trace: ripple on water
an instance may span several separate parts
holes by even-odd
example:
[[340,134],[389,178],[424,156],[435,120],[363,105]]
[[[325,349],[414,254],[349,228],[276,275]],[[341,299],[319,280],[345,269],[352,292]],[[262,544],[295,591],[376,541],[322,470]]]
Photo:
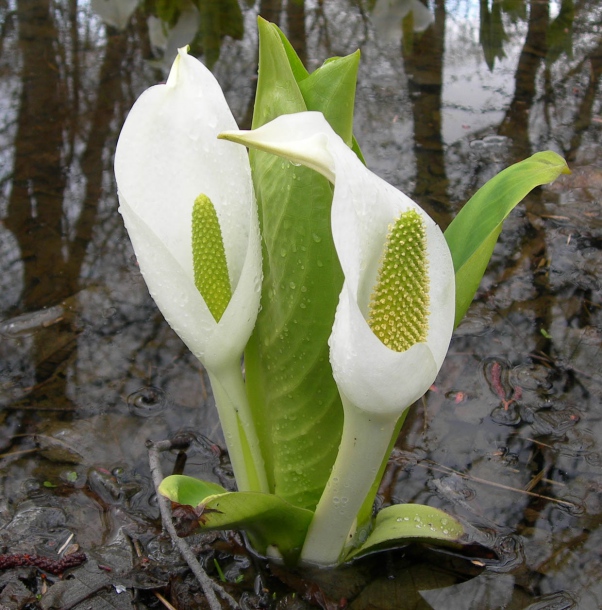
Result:
[[162,389],[152,386],[145,386],[129,395],[127,399],[128,408],[132,414],[141,417],[153,417],[163,412],[167,404],[165,393]]

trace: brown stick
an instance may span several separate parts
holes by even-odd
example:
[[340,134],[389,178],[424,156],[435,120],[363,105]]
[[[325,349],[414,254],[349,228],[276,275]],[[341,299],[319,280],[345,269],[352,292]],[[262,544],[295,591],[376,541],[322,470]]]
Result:
[[164,528],[197,579],[210,606],[211,610],[221,610],[222,607],[215,594],[216,591],[234,609],[238,609],[240,605],[221,586],[210,579],[196,558],[194,554],[186,542],[178,536],[172,523],[171,506],[167,498],[158,493],[158,488],[163,478],[159,456],[160,452],[172,449],[172,444],[170,440],[155,442],[149,440],[146,444],[148,451],[150,469]]

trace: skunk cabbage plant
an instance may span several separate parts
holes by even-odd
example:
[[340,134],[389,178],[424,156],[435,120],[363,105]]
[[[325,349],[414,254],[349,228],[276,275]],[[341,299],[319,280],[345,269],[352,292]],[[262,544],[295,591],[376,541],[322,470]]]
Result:
[[[118,143],[115,164],[121,211],[149,290],[169,323],[208,371],[239,491],[228,491],[217,484],[182,475],[166,477],[158,490],[174,502],[194,507],[200,529],[243,529],[257,552],[293,563],[333,566],[368,553],[417,540],[458,545],[465,530],[456,519],[434,507],[407,504],[390,506],[373,515],[372,506],[389,453],[410,406],[429,389],[443,363],[455,324],[459,323],[475,293],[507,214],[534,186],[550,182],[568,168],[554,152],[539,153],[499,174],[470,200],[444,234],[417,204],[367,169],[352,133],[353,107],[359,54],[333,59],[309,75],[279,28],[260,19],[259,75],[252,131],[239,131],[216,80],[202,65],[181,49],[166,84],[153,87],[139,98],[127,119]],[[240,360],[244,350],[245,376]]]

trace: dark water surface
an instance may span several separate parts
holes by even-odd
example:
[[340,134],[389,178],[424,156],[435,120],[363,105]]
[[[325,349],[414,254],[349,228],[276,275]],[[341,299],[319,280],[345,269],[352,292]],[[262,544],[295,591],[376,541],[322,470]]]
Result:
[[[216,479],[227,475],[227,461],[208,440],[221,441],[206,374],[162,319],[146,291],[118,211],[111,161],[121,125],[138,94],[164,79],[176,49],[195,35],[191,51],[211,65],[242,128],[249,126],[256,78],[256,14],[279,23],[311,70],[328,57],[362,49],[355,129],[370,168],[417,200],[444,226],[477,188],[500,169],[539,150],[553,149],[567,158],[574,173],[532,193],[509,218],[475,303],[456,333],[445,364],[431,392],[411,412],[384,480],[381,503],[416,501],[442,507],[479,532],[474,537],[496,553],[475,549],[470,560],[412,548],[383,555],[340,573],[322,587],[332,600],[347,599],[351,608],[594,610],[602,607],[602,221],[602,8],[598,0],[431,0],[426,7],[417,0],[383,2],[286,0],[200,2],[118,2],[120,14],[98,15],[112,6],[108,0],[0,0],[0,552],[52,553],[70,538],[94,560],[125,571],[141,566],[136,551],[185,580],[160,532],[148,471],[145,443],[187,428],[199,435],[190,452],[186,473]],[[234,595],[246,588],[243,607],[305,608],[300,581],[285,575],[267,582],[263,567],[215,554],[231,580],[244,576]],[[43,586],[32,570],[20,578],[0,573],[0,606],[11,608],[54,607],[27,599],[27,592]],[[131,578],[121,595],[111,586],[76,608],[164,608],[149,592],[133,600]],[[158,8],[175,29],[148,18]],[[178,608],[204,607],[181,594]],[[178,600],[174,579],[160,590]],[[253,594],[255,573],[265,578]]]

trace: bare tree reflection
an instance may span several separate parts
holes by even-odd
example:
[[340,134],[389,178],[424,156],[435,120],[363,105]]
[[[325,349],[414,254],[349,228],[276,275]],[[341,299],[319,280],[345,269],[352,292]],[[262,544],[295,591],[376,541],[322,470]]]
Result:
[[588,78],[581,102],[575,114],[574,131],[568,150],[566,152],[566,157],[569,162],[575,161],[577,157],[582,141],[583,136],[591,125],[594,119],[594,115],[595,105],[601,90],[600,84],[602,80],[602,37],[598,43],[585,59],[584,65],[589,64]]
[[261,0],[259,7],[259,15],[268,21],[269,21],[278,25],[281,23],[282,0]]
[[498,132],[512,139],[518,158],[523,158],[531,154],[531,150],[529,122],[530,112],[533,105],[537,89],[536,84],[537,73],[546,56],[547,48],[547,34],[549,23],[549,10],[548,3],[531,0],[529,11],[528,30],[515,73],[515,85],[513,98],[507,110]]
[[305,66],[307,63],[307,36],[305,24],[306,20],[305,5],[305,0],[287,0],[287,12],[288,34],[289,40]]
[[6,225],[18,239],[22,253],[25,269],[24,278],[23,305],[26,310],[56,303],[74,292],[74,279],[65,273],[62,248],[63,196],[66,183],[66,173],[62,168],[63,131],[68,125],[69,103],[66,84],[58,79],[59,69],[54,50],[60,47],[56,26],[52,17],[50,0],[22,0],[16,5],[19,24],[19,42],[22,58],[22,89],[15,146],[14,175]]
[[[22,58],[22,86],[14,149],[14,172],[6,225],[16,238],[21,252],[24,278],[20,309],[25,312],[32,312],[71,300],[82,286],[82,268],[95,227],[104,186],[103,182],[107,165],[103,159],[108,144],[114,143],[115,110],[121,107],[121,64],[125,49],[125,35],[109,31],[95,97],[89,96],[85,105],[80,104],[80,85],[84,66],[80,66],[80,36],[77,20],[77,2],[70,2],[65,12],[66,21],[62,22],[60,10],[49,0],[21,0],[17,5],[20,50]],[[36,333],[32,354],[35,371],[37,408],[43,408],[42,402],[50,403],[56,408],[69,408],[70,402],[67,398],[67,369],[76,357],[79,329],[74,324],[74,316],[64,316],[63,320]],[[68,193],[77,139],[84,131],[89,120],[90,128],[83,151],[77,158],[84,184],[80,210],[72,222],[74,202]],[[82,115],[84,107],[90,110]]]
[[442,101],[446,11],[445,0],[435,0],[435,21],[424,33],[413,36],[413,45],[409,48],[402,44],[404,64],[408,77],[414,129],[414,151],[416,162],[416,185],[414,191],[414,198],[427,208],[429,212],[440,225],[447,226],[451,219],[447,193],[448,181],[446,173],[442,132]]

